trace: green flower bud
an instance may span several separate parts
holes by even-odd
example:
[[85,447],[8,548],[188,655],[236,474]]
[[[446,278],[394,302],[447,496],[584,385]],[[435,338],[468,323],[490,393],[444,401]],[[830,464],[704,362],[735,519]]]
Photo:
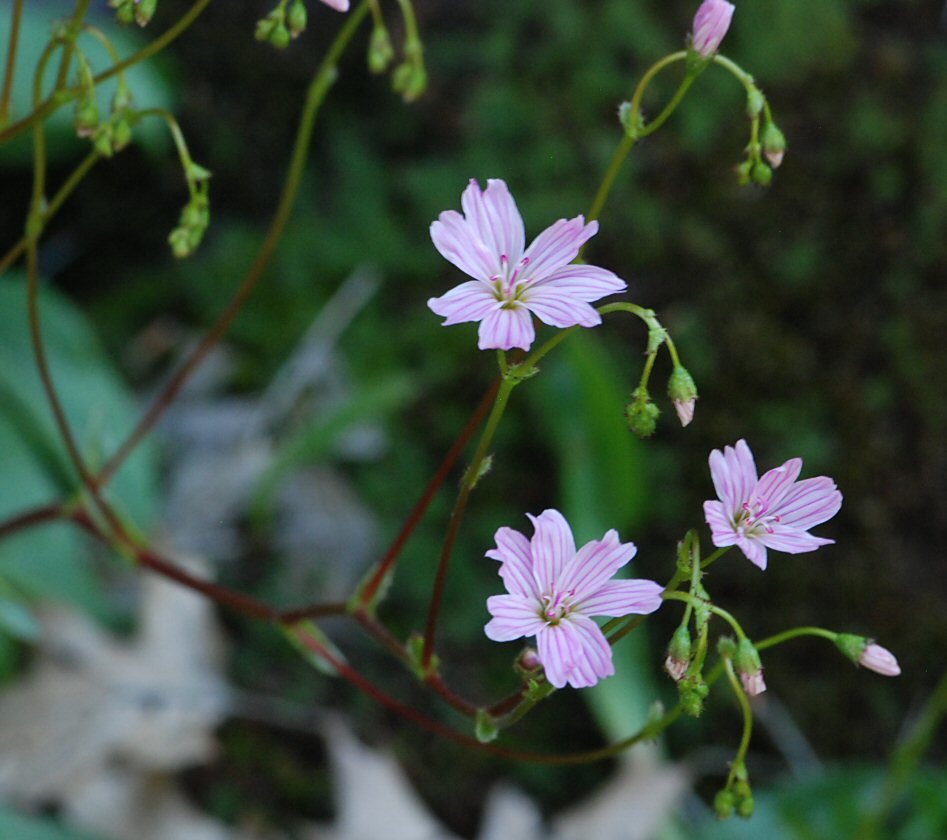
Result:
[[759,89],[754,86],[748,91],[747,98],[747,114],[750,119],[757,117],[763,110],[765,102],[765,98]]
[[684,676],[690,663],[691,653],[691,638],[687,626],[681,624],[673,635],[668,647],[667,657],[665,661],[665,671],[676,681],[680,681]]
[[752,181],[758,185],[765,187],[770,185],[773,177],[773,172],[771,167],[761,161],[757,161],[753,166],[751,172]]
[[307,13],[306,8],[302,0],[293,0],[287,16],[287,25],[292,38],[296,38],[306,29],[307,23]]
[[379,74],[387,70],[395,56],[395,52],[387,29],[381,25],[373,29],[368,51],[368,66],[371,73]]
[[106,124],[101,126],[95,133],[93,140],[93,145],[96,151],[102,156],[107,158],[112,157],[114,150],[112,140],[112,130],[110,126]]
[[676,365],[673,371],[668,383],[668,394],[671,399],[682,426],[686,427],[693,419],[696,400],[698,395],[695,383],[689,372],[682,365]]
[[132,129],[129,123],[126,119],[122,118],[117,121],[114,127],[112,140],[115,152],[120,151],[127,147],[131,142],[133,138]]
[[116,18],[119,23],[125,25],[129,25],[135,21],[135,7],[129,3],[127,3],[118,7],[116,11]]
[[269,43],[276,48],[281,50],[287,48],[292,39],[289,30],[283,23],[279,23],[274,28],[270,34],[269,39]]
[[737,814],[744,819],[749,819],[753,815],[755,808],[755,803],[752,796],[746,796],[739,801],[736,808]]
[[751,182],[751,174],[753,167],[753,162],[750,160],[746,160],[737,166],[735,169],[739,186],[748,186]]
[[423,66],[406,60],[396,68],[392,77],[392,85],[394,90],[401,95],[405,103],[414,101],[425,91],[427,84],[427,74]]
[[168,237],[168,241],[171,247],[173,255],[178,259],[183,259],[190,255],[191,251],[187,230],[179,227],[174,229]]
[[272,16],[257,21],[254,37],[257,41],[264,42],[269,41],[272,34],[278,23]]
[[155,12],[157,4],[157,0],[141,0],[135,4],[135,21],[141,27],[146,26],[152,18]]
[[722,820],[732,817],[736,806],[735,798],[729,790],[724,789],[720,791],[715,795],[713,804],[714,810],[718,818]]
[[111,105],[111,110],[113,114],[128,110],[133,105],[133,99],[131,94],[126,85],[120,82],[112,98]]
[[99,112],[95,98],[84,98],[78,102],[74,120],[74,124],[77,135],[81,137],[91,137],[94,133],[99,124]]
[[773,169],[778,168],[782,163],[787,146],[785,137],[780,129],[772,121],[768,121],[763,129],[762,140],[763,151],[766,157]]
[[835,644],[842,653],[853,662],[858,664],[863,653],[869,644],[869,640],[865,637],[852,634],[840,633],[835,637]]

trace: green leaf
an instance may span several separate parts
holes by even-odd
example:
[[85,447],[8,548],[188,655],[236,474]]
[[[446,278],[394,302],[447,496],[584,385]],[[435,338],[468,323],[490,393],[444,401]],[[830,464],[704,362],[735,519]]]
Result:
[[[41,55],[51,36],[54,22],[70,16],[74,7],[72,0],[52,0],[52,3],[24,3],[12,96],[12,121],[17,121],[32,112],[32,90],[34,74]],[[173,90],[158,70],[153,60],[132,66],[125,74],[137,108],[173,108]],[[47,153],[52,162],[76,156],[86,143],[77,139],[72,124],[74,107],[71,103],[62,107],[46,122],[48,136]],[[131,55],[147,43],[147,39],[133,30],[118,28],[110,14],[110,20],[96,20],[122,57]],[[4,146],[0,166],[19,166],[30,161],[32,156],[32,141],[30,131],[25,133]],[[96,74],[112,66],[113,62],[105,48],[91,36],[82,36],[79,43]],[[151,149],[163,148],[169,143],[164,128],[157,120],[147,120],[135,134],[136,141]],[[112,78],[98,86],[98,103],[101,115],[108,116],[109,104],[117,86],[117,79]],[[0,16],[0,44],[8,44],[11,16],[4,11]],[[47,66],[45,93],[49,92],[59,65],[57,54]]]
[[39,625],[29,608],[21,601],[14,600],[4,597],[0,597],[0,628],[12,636],[23,641],[33,641],[39,636]]
[[[66,497],[76,492],[78,481],[57,430],[33,360],[26,310],[26,297],[22,275],[7,275],[0,285],[0,449],[3,453],[3,480],[0,484],[0,518]],[[80,449],[92,469],[99,467],[132,427],[138,414],[130,393],[118,377],[86,320],[67,299],[50,289],[40,294],[40,312],[53,377]],[[100,613],[106,607],[75,530],[59,522],[26,530],[0,542],[0,573],[31,596],[60,598]],[[142,528],[149,526],[157,506],[157,472],[153,449],[147,443],[130,457],[108,488],[107,495],[116,507]]]

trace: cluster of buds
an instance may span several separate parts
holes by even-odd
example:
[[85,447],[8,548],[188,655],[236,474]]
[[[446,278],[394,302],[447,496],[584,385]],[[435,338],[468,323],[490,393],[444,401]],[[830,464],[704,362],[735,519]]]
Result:
[[209,205],[208,186],[209,172],[193,163],[188,167],[189,183],[197,182],[192,188],[190,200],[181,212],[178,225],[169,235],[168,240],[175,258],[182,259],[190,256],[200,244],[202,240],[209,223]]
[[284,49],[306,29],[308,20],[307,11],[303,0],[280,0],[277,6],[265,17],[257,22],[255,33],[256,40],[269,43],[278,49]]
[[625,407],[625,417],[629,428],[638,438],[645,439],[651,437],[654,433],[660,413],[660,409],[651,399],[646,386],[641,385],[632,392],[631,400]]
[[132,142],[132,127],[136,119],[136,115],[132,107],[132,98],[123,79],[120,79],[118,87],[112,99],[109,120],[98,125],[91,135],[94,148],[102,157],[109,157],[127,147]]
[[149,23],[155,13],[157,5],[157,0],[109,0],[109,5],[116,10],[116,17],[119,22],[127,25],[135,22],[142,28]]
[[733,766],[730,778],[726,787],[718,792],[714,799],[714,809],[718,819],[729,819],[734,813],[747,820],[754,813],[755,805],[745,765],[742,761]]

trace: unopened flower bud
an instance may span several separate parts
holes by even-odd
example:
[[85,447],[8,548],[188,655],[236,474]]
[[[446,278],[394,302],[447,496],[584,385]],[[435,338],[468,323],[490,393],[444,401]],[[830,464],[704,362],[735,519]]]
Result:
[[751,177],[754,183],[764,187],[769,186],[772,181],[773,173],[771,167],[761,161],[757,161],[753,166],[751,172]]
[[698,395],[695,383],[689,372],[682,365],[676,365],[669,380],[668,392],[682,426],[686,427],[693,419],[696,400]]
[[716,816],[722,820],[727,819],[733,816],[736,805],[735,798],[729,790],[725,789],[720,791],[715,795],[713,805]]
[[401,95],[404,102],[413,102],[422,95],[427,85],[427,75],[423,66],[410,61],[405,61],[396,68],[392,77],[392,85],[394,90]]
[[762,144],[764,153],[771,166],[775,169],[779,167],[782,163],[787,146],[785,137],[780,129],[771,120],[765,124],[762,136]]
[[523,648],[516,660],[514,664],[515,669],[525,676],[534,674],[544,665],[539,660],[539,655],[534,648]]
[[387,29],[383,26],[378,26],[373,30],[368,51],[368,66],[371,73],[379,74],[387,70],[395,56],[395,52]]
[[757,650],[747,638],[742,638],[739,643],[734,661],[742,683],[744,690],[748,696],[753,697],[765,692],[766,688],[760,659]]
[[74,123],[76,134],[80,137],[92,137],[99,124],[99,112],[95,98],[84,98],[78,103],[75,114]]
[[741,186],[746,186],[750,184],[751,180],[751,174],[753,166],[753,162],[750,160],[745,160],[742,163],[735,167],[738,183]]
[[896,658],[890,651],[883,647],[874,643],[869,643],[865,647],[858,661],[860,665],[884,676],[900,676],[901,670]]
[[274,19],[271,15],[258,21],[257,22],[254,36],[256,40],[263,42],[269,41],[274,30],[278,23],[278,19]]
[[112,128],[107,124],[103,124],[96,130],[93,140],[93,146],[97,153],[106,158],[111,157],[114,152],[114,148],[112,140]]
[[116,8],[116,18],[118,22],[124,25],[129,25],[135,21],[135,6],[131,3],[127,3]]
[[691,43],[691,48],[706,60],[716,53],[730,26],[735,8],[733,4],[724,0],[704,0],[694,17]]
[[744,819],[749,819],[753,815],[755,808],[755,803],[752,796],[747,796],[739,800],[739,802],[736,809],[739,816]]
[[665,668],[667,672],[675,682],[680,682],[689,667],[691,655],[691,638],[687,627],[681,624],[672,636],[665,662]]
[[127,119],[121,118],[115,124],[113,132],[112,141],[114,149],[117,152],[122,150],[130,144],[133,138],[132,129]]
[[765,98],[761,90],[753,84],[747,92],[746,109],[748,118],[753,119],[762,113],[765,105]]
[[282,50],[289,46],[292,39],[289,29],[282,23],[278,23],[273,29],[268,38],[270,44],[276,48]]
[[307,23],[307,13],[306,8],[302,0],[293,0],[289,8],[286,21],[291,37],[296,38],[306,29]]
[[157,4],[157,0],[135,0],[134,11],[135,9],[135,22],[141,27],[146,26],[152,18],[155,12]]

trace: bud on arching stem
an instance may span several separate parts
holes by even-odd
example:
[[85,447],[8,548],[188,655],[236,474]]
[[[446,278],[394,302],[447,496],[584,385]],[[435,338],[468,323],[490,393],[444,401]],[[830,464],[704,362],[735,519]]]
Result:
[[689,372],[681,365],[676,365],[669,380],[668,389],[668,394],[671,399],[682,426],[685,427],[691,423],[694,417],[695,405],[698,395],[695,383]]
[[645,439],[653,435],[661,411],[651,400],[646,388],[640,387],[633,392],[631,401],[625,408],[625,416],[630,430],[639,438]]
[[762,143],[763,151],[770,164],[774,169],[779,167],[782,163],[787,146],[785,138],[782,132],[772,120],[768,120],[764,127],[762,135]]
[[664,668],[675,682],[680,682],[689,667],[691,655],[691,637],[686,625],[680,625],[673,635],[669,645]]

